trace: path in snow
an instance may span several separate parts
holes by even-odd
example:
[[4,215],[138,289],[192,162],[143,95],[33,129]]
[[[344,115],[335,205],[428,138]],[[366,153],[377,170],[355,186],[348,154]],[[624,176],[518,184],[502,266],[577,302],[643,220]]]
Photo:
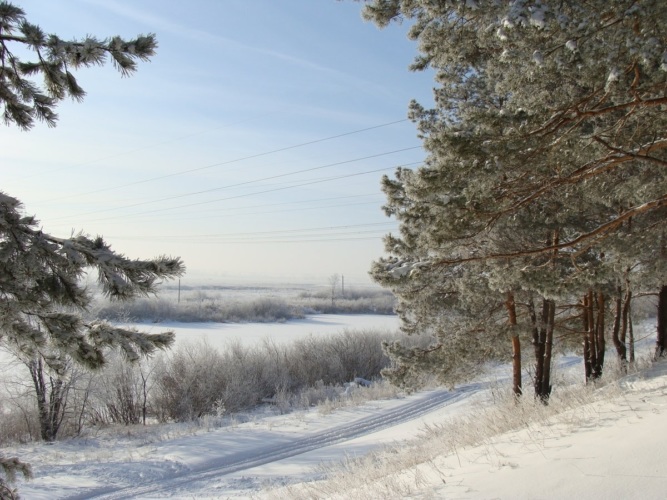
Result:
[[162,492],[170,492],[187,483],[214,479],[223,476],[281,460],[353,439],[397,425],[419,417],[469,396],[480,390],[482,384],[469,384],[452,391],[440,390],[429,392],[420,397],[380,414],[360,419],[354,422],[311,434],[279,445],[258,446],[208,460],[186,470],[171,472],[169,476],[130,486],[124,485],[93,489],[67,498],[71,500],[98,499],[124,499],[142,497]]

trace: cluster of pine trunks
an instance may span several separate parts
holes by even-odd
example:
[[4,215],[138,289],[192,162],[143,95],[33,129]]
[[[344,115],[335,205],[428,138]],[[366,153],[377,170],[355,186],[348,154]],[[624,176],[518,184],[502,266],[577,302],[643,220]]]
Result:
[[[601,291],[589,290],[582,298],[579,305],[582,330],[585,377],[587,382],[601,377],[603,370],[606,344],[605,337],[605,314],[607,307],[608,297]],[[547,404],[552,388],[550,381],[556,306],[555,301],[543,299],[540,313],[531,299],[527,306],[532,329],[532,341],[535,359],[534,388],[535,397]],[[623,369],[635,360],[634,345],[634,336],[631,317],[631,309],[632,293],[628,286],[625,291],[619,286],[615,297],[614,320],[612,330],[612,341]],[[667,355],[667,285],[663,285],[658,294],[657,321],[657,337],[655,355],[656,359]],[[521,345],[518,333],[514,332],[512,336],[513,384],[513,391],[516,396],[522,395],[521,358]],[[507,292],[505,302],[509,324],[515,331],[517,324],[517,308],[513,292]]]

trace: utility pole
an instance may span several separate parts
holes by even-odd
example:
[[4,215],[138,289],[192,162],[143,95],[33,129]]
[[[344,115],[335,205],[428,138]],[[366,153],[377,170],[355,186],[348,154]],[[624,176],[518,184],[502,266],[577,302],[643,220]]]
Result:
[[344,275],[341,274],[341,297],[345,298],[344,297],[344,289],[345,285],[344,280]]

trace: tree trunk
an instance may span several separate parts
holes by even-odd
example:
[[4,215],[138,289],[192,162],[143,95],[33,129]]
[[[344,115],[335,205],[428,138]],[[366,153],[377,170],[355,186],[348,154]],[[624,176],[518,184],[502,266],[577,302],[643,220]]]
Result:
[[540,390],[543,371],[543,363],[542,363],[544,348],[544,343],[541,336],[542,330],[538,324],[537,320],[537,316],[534,303],[531,297],[528,304],[530,320],[532,325],[532,343],[534,348],[535,364],[535,376],[534,383],[535,397],[540,397]]
[[631,315],[628,319],[628,333],[629,355],[629,359],[630,363],[635,363],[635,347],[634,340],[633,325]]
[[632,326],[631,310],[632,292],[628,282],[626,293],[623,302],[623,306],[621,316],[620,341],[624,346],[627,346],[627,350],[628,362],[632,364],[635,360],[634,343],[634,338]]
[[50,441],[49,423],[48,406],[46,398],[46,386],[43,375],[43,368],[41,358],[31,360],[28,365],[35,389],[36,399],[38,411],[38,416],[40,427],[40,435],[43,441]]
[[614,345],[623,371],[627,371],[627,349],[624,340],[621,342],[620,334],[623,312],[623,303],[622,290],[621,286],[617,286],[617,292],[616,303],[613,328],[612,333],[612,341]]
[[543,299],[542,310],[540,317],[540,323],[538,326],[534,304],[532,300],[529,303],[529,311],[533,328],[533,341],[535,357],[535,374],[534,383],[535,397],[540,399],[543,403],[547,403],[551,392],[550,373],[553,339],[555,315],[555,302],[551,300]]
[[512,355],[513,377],[513,391],[515,396],[518,397],[522,394],[521,367],[521,353],[520,340],[516,330],[517,321],[516,306],[513,293],[509,291],[506,296],[505,305],[508,312],[508,321],[512,331]]
[[45,372],[42,358],[39,357],[27,363],[33,382],[36,393],[36,398],[40,428],[40,436],[44,441],[51,442],[55,440],[64,417],[67,404],[67,397],[69,389],[69,385],[65,384],[62,379],[58,377],[49,376],[49,383],[47,386]]
[[591,331],[591,314],[588,294],[583,296],[582,307],[583,332],[584,346],[583,345],[584,356],[585,379],[587,383],[591,379],[593,372],[593,361],[594,351],[591,344],[590,329]]
[[604,363],[606,345],[605,336],[605,318],[606,302],[604,293],[600,291],[597,295],[597,317],[595,326],[596,346],[597,350],[596,357],[595,378],[601,377],[603,369]]
[[602,374],[604,362],[605,338],[605,297],[602,292],[595,293],[591,289],[584,297],[582,302],[583,314],[582,314],[584,330],[584,357],[586,381],[599,378]]
[[656,358],[664,356],[667,354],[667,285],[663,285],[659,293],[658,307],[657,312],[657,337],[655,355]]
[[543,372],[541,392],[541,399],[545,404],[549,399],[552,387],[550,381],[551,364],[553,344],[553,337],[555,326],[555,302],[550,299],[546,326],[546,333],[544,354],[543,361]]
[[542,378],[544,370],[544,343],[546,335],[546,331],[544,321],[545,316],[544,313],[547,306],[547,301],[542,299],[542,313],[540,317],[540,323],[538,326],[533,303],[533,311],[530,316],[533,321],[533,349],[535,352],[535,379],[533,384],[535,388],[535,397],[541,397],[542,393]]

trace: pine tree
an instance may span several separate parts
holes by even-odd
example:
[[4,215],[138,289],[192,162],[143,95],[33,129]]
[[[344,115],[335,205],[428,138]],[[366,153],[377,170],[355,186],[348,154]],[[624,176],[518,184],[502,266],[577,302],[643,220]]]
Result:
[[[99,284],[104,294],[114,300],[126,300],[155,293],[161,280],[182,276],[185,269],[181,259],[163,256],[147,260],[132,260],[116,252],[101,238],[78,234],[63,239],[43,232],[34,216],[26,215],[19,200],[0,192],[0,342],[23,360],[30,368],[36,388],[43,438],[55,437],[61,410],[53,407],[40,390],[46,371],[56,383],[72,361],[89,369],[100,368],[105,362],[105,351],[119,349],[130,362],[174,344],[173,332],[152,335],[117,327],[102,321],[85,321],[83,317],[93,297],[80,280],[89,268],[97,269]],[[137,60],[146,60],[154,54],[157,45],[154,35],[140,36],[130,41],[118,37],[102,40],[89,36],[80,40],[64,41],[56,35],[47,35],[37,26],[28,22],[22,9],[6,1],[0,1],[0,98],[5,123],[28,131],[38,119],[54,127],[57,119],[54,108],[66,97],[81,101],[85,94],[70,71],[84,67],[104,64],[108,57],[124,77],[135,71]],[[16,458],[0,458],[0,499],[18,498],[11,484],[17,474],[30,477],[30,467]],[[17,55],[26,49],[35,54],[35,61],[24,61]],[[42,87],[30,79],[39,76],[43,79]]]
[[[386,238],[387,257],[374,264],[372,276],[396,292],[405,315],[429,315],[436,323],[448,315],[448,304],[431,300],[439,281],[469,303],[477,299],[474,294],[463,298],[461,277],[477,273],[478,284],[524,310],[515,315],[509,307],[508,323],[534,340],[537,370],[547,375],[551,343],[557,323],[575,326],[585,344],[591,379],[600,374],[604,350],[604,314],[616,289],[629,271],[640,275],[654,270],[653,287],[665,283],[665,255],[655,250],[667,223],[667,117],[663,111],[667,103],[667,4],[657,1],[623,1],[610,4],[602,0],[583,3],[396,0],[371,0],[365,3],[364,16],[382,27],[394,21],[410,20],[410,37],[418,42],[420,52],[411,69],[433,68],[436,74],[435,109],[426,109],[413,101],[410,110],[429,155],[424,166],[414,172],[401,170],[393,181],[386,179],[382,184],[388,199],[386,212],[400,221],[400,236]],[[537,396],[548,397],[549,379],[536,382]],[[527,318],[528,331],[512,318]],[[520,291],[529,296],[524,300],[510,300]],[[455,358],[486,359],[482,353]],[[561,309],[558,304],[570,304],[578,297],[578,305]],[[483,311],[482,301],[467,314]],[[542,302],[542,314],[536,313],[536,299]],[[446,346],[448,331],[438,341]],[[391,279],[400,271],[401,280]]]
[[179,258],[164,257],[148,260],[132,260],[113,251],[101,237],[91,238],[81,234],[64,239],[51,236],[38,228],[38,222],[34,217],[23,214],[19,200],[0,193],[0,287],[3,297],[1,308],[2,343],[13,347],[14,351],[31,356],[37,352],[54,353],[54,368],[57,362],[57,355],[66,354],[80,364],[92,369],[99,368],[104,362],[104,349],[111,346],[119,346],[129,360],[134,361],[158,348],[166,347],[172,342],[171,335],[147,335],[116,328],[104,322],[85,323],[80,314],[91,304],[91,294],[80,281],[87,268],[97,268],[98,281],[104,294],[112,299],[126,300],[155,293],[159,280],[180,276],[184,269]]
[[[4,0],[0,2],[0,104],[4,107],[3,117],[6,124],[13,124],[24,130],[34,127],[35,119],[43,121],[50,126],[55,126],[57,119],[55,109],[58,103],[68,97],[80,102],[86,93],[79,85],[72,71],[85,67],[104,65],[110,57],[113,64],[123,76],[129,76],[137,69],[137,61],[146,61],[155,54],[157,42],[154,34],[142,35],[128,41],[116,36],[102,40],[92,36],[87,36],[78,40],[64,40],[54,34],[47,34],[38,26],[27,21],[25,12],[20,8]],[[26,49],[34,53],[34,60],[22,60],[16,53],[22,53]],[[40,75],[43,81],[41,87],[32,80]]]

